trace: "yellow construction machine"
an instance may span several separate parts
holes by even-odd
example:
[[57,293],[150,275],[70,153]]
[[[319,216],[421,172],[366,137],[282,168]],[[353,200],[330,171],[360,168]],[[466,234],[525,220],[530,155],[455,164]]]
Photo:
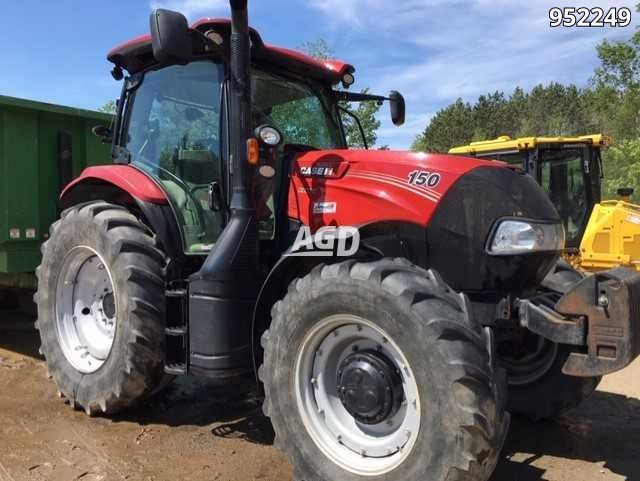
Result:
[[618,192],[620,199],[601,201],[601,187],[603,172],[601,150],[610,144],[610,139],[602,134],[576,137],[526,137],[515,139],[505,136],[492,140],[477,142],[451,149],[449,153],[503,161],[517,165],[536,178],[539,184],[546,190],[564,221],[566,233],[566,259],[574,266],[586,271],[597,271],[625,265],[640,270],[640,207],[630,202],[633,189],[621,188]]

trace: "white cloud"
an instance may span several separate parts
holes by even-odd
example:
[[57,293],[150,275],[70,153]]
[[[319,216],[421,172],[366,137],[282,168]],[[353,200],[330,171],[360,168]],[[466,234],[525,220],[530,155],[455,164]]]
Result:
[[218,14],[229,9],[229,5],[228,0],[153,0],[150,5],[152,9],[159,8],[163,8],[180,12],[193,21],[198,16],[210,16],[214,14]]
[[[596,64],[595,46],[604,38],[612,39],[631,36],[634,26],[619,28],[550,28],[548,15],[549,9],[557,5],[557,0],[398,0],[391,2],[380,0],[312,0],[311,5],[328,16],[331,24],[343,30],[350,25],[358,27],[351,48],[344,50],[358,68],[360,77],[358,85],[369,86],[374,90],[383,92],[393,88],[401,90],[407,98],[408,111],[414,120],[402,129],[417,134],[425,127],[418,122],[428,121],[432,112],[461,97],[469,101],[489,91],[502,90],[509,94],[515,86],[529,88],[539,83],[559,82],[586,84]],[[628,7],[635,13],[631,16],[636,24],[635,0],[581,0],[579,6],[599,6],[606,10],[611,7]],[[380,143],[393,145],[407,135],[386,127],[380,130]],[[381,118],[384,122],[389,114],[381,113]]]

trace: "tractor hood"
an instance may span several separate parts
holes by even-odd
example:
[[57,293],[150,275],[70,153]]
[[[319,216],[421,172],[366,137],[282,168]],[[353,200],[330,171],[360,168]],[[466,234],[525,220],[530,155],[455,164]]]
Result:
[[508,165],[501,162],[480,160],[468,157],[439,154],[427,154],[398,151],[348,150],[311,151],[298,156],[292,166],[292,181],[289,199],[289,215],[314,228],[318,228],[324,225],[345,225],[360,226],[382,221],[403,221],[421,225],[427,225],[439,202],[463,175],[477,168],[510,169]]
[[518,218],[560,224],[561,220],[549,198],[531,176],[502,162],[449,155],[383,151],[317,151],[301,155],[293,162],[288,203],[289,217],[310,226],[313,231],[323,226],[350,226],[370,229],[390,223],[415,226],[424,234],[423,250],[428,253],[428,265],[438,270],[452,287],[467,292],[523,292],[538,285],[555,262],[559,253],[555,251],[499,257],[486,253],[488,239],[497,222],[506,218]]

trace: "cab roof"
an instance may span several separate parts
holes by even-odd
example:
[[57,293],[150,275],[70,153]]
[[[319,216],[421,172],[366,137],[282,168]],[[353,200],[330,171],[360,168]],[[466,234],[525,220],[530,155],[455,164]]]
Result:
[[610,145],[612,139],[602,134],[589,135],[573,137],[524,137],[513,139],[508,136],[502,136],[492,140],[474,142],[465,146],[461,146],[450,149],[449,154],[465,154],[469,155],[487,153],[514,152],[534,149],[543,144],[576,144],[580,143],[592,145],[597,148],[601,148]]
[[[351,65],[339,60],[319,60],[300,52],[276,46],[265,44],[257,31],[250,28],[252,51],[252,58],[256,61],[276,66],[307,77],[333,84],[339,82],[345,74],[351,74],[355,72],[355,68]],[[151,36],[147,34],[135,38],[117,46],[108,53],[107,59],[119,67],[126,70],[132,75],[152,66],[156,63],[152,53]],[[204,33],[213,30],[228,40],[231,28],[231,20],[216,18],[203,18],[192,24],[191,29]]]

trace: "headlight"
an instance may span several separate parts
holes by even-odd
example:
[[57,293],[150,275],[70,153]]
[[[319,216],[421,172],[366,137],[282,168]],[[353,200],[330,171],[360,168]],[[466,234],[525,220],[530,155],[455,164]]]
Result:
[[564,229],[561,224],[539,223],[522,220],[502,220],[494,230],[493,235],[489,240],[487,251],[490,255],[503,256],[522,254],[546,251],[558,251],[564,248],[565,240]]
[[265,144],[271,147],[275,147],[279,146],[282,141],[282,136],[279,131],[275,128],[267,125],[262,125],[256,129],[255,133],[258,138]]

